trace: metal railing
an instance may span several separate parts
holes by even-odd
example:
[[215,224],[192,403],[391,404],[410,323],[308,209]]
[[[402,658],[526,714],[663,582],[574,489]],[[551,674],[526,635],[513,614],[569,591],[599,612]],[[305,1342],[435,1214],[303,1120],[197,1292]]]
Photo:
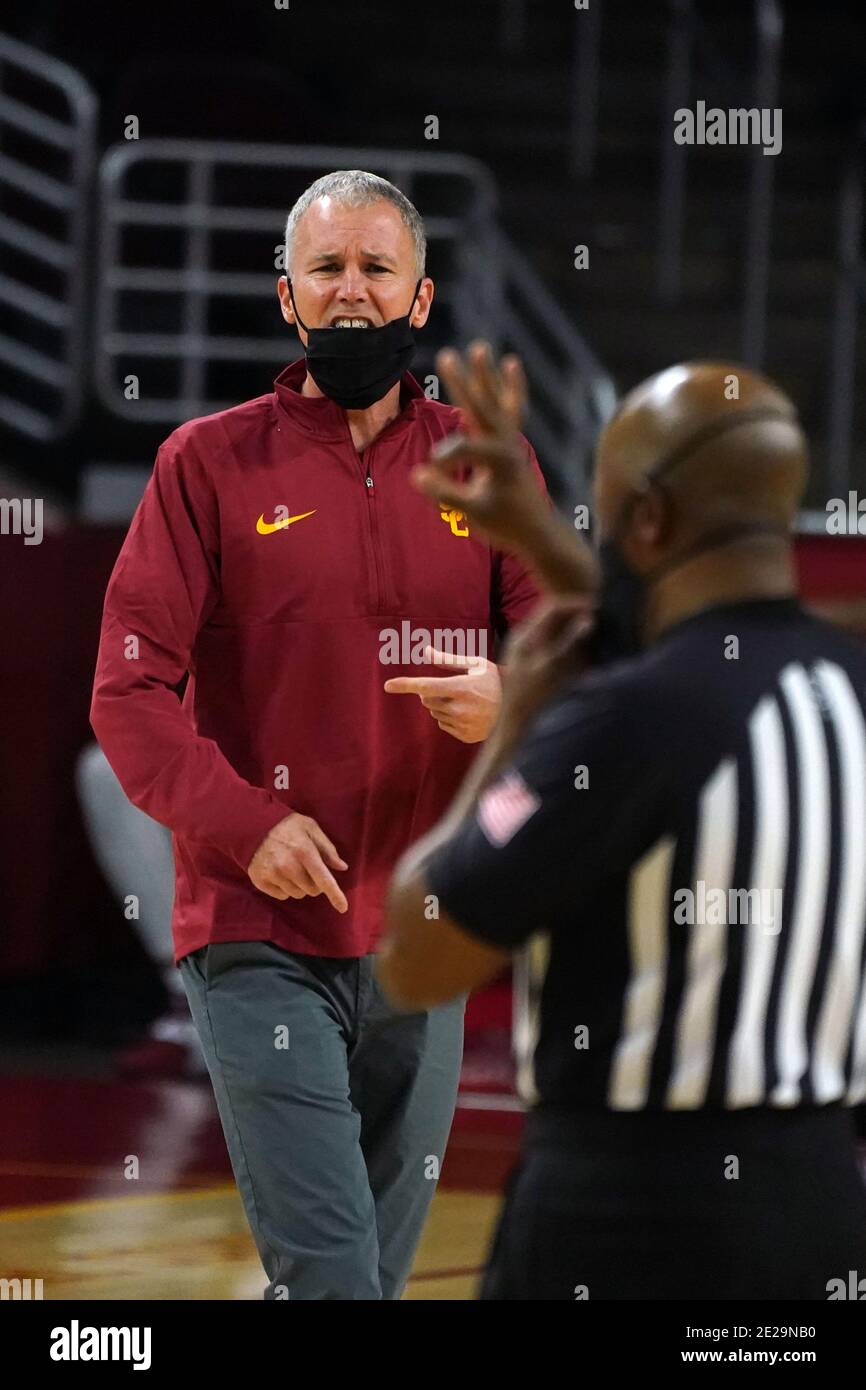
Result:
[[[97,98],[81,75],[45,54],[0,34],[0,246],[9,249],[0,283],[0,306],[7,310],[0,336],[0,359],[15,387],[0,397],[0,420],[28,439],[51,443],[67,436],[80,416],[85,389],[91,386],[110,413],[125,420],[168,425],[233,404],[242,364],[282,365],[286,355],[284,326],[275,303],[276,262],[294,178],[298,194],[316,173],[339,167],[376,168],[432,213],[425,218],[429,242],[447,247],[446,268],[437,277],[437,307],[446,306],[447,338],[462,344],[479,335],[521,354],[526,364],[532,404],[528,430],[559,500],[584,500],[594,439],[615,401],[612,383],[580,333],[497,222],[496,187],[488,168],[472,158],[424,152],[159,139],[122,142],[105,151],[96,174]],[[525,2],[503,3],[503,43],[515,44],[528,21]],[[151,366],[144,391],[129,381],[140,373]],[[14,84],[25,76],[31,86],[25,102]],[[49,94],[43,108],[32,94],[39,86]],[[428,359],[435,326],[418,356]]]
[[[664,304],[677,304],[682,294],[685,219],[687,207],[687,146],[673,140],[673,112],[689,106],[693,87],[695,41],[700,20],[693,0],[670,0],[668,52],[663,103],[661,169],[659,192],[657,273],[658,295]],[[772,224],[774,160],[755,145],[751,153],[742,272],[743,291],[741,337],[741,355],[747,364],[760,367],[765,354]],[[755,60],[753,83],[754,102],[758,109],[774,107],[779,93],[784,19],[779,0],[754,0]]]
[[501,51],[508,55],[519,54],[525,45],[528,21],[528,0],[499,0],[499,30]]
[[[43,443],[63,437],[75,423],[81,410],[85,378],[85,324],[87,255],[98,102],[87,81],[72,68],[6,35],[0,34],[0,221],[0,240],[7,268],[0,276],[0,304],[5,328],[0,333],[0,357],[7,379],[17,384],[0,395],[0,420],[24,436]],[[18,146],[26,147],[30,157],[18,157]]]
[[[283,326],[275,305],[276,270],[256,272],[217,268],[214,239],[218,233],[272,233],[275,247],[281,243],[287,206],[252,205],[250,183],[245,202],[229,202],[220,190],[231,171],[252,171],[261,176],[262,196],[267,194],[266,174],[278,172],[282,189],[295,177],[300,189],[316,174],[332,168],[366,167],[387,176],[412,198],[416,181],[437,179],[448,187],[448,205],[459,204],[457,212],[424,218],[430,242],[450,246],[456,271],[437,280],[437,300],[449,306],[458,342],[480,335],[520,353],[526,365],[533,408],[528,430],[558,494],[584,494],[589,455],[598,429],[615,400],[612,384],[582,338],[497,222],[495,186],[487,168],[476,161],[458,156],[385,150],[145,139],[110,149],[102,163],[95,378],[101,399],[116,416],[170,424],[232,404],[211,393],[208,383],[212,364],[242,360],[275,363],[285,359]],[[138,229],[177,233],[181,253],[172,267],[129,262],[126,234]],[[274,312],[260,313],[261,332],[241,336],[211,331],[211,310],[215,298],[231,297],[260,312],[268,300]],[[150,359],[174,369],[175,389],[130,399],[117,367]],[[147,302],[160,295],[171,327],[147,326]],[[162,189],[175,189],[173,200]]]
[[827,456],[824,467],[830,496],[844,496],[850,488],[856,390],[856,356],[859,310],[866,297],[866,263],[863,251],[864,216],[864,179],[866,175],[866,122],[860,124],[842,177],[838,209],[836,278],[828,392]]
[[[452,216],[434,215],[426,222],[429,241],[459,245],[468,228],[478,235],[490,218],[495,189],[487,169],[469,158],[400,151],[160,139],[113,146],[102,161],[97,319],[96,379],[101,398],[114,413],[132,419],[170,423],[231,404],[208,391],[208,369],[212,363],[244,359],[275,363],[286,353],[275,297],[277,268],[249,272],[219,268],[215,240],[226,232],[238,236],[271,234],[275,253],[282,242],[290,198],[280,206],[266,205],[277,174],[282,188],[295,176],[300,190],[319,173],[336,168],[373,168],[411,194],[413,182],[421,175],[438,177],[452,188],[460,184],[467,210]],[[122,358],[157,359],[178,368],[177,390],[129,400],[115,374],[115,364]],[[252,335],[217,334],[207,327],[216,298],[231,298],[254,309],[268,303],[274,313],[261,316],[263,331]],[[146,228],[163,236],[177,232],[180,254],[171,268],[143,261],[131,265],[125,250],[130,232]],[[141,327],[154,296],[159,294],[177,326],[158,332]],[[256,171],[243,198],[228,199],[224,191],[234,172]],[[472,305],[447,282],[438,290],[439,301],[454,298],[457,311],[471,316]],[[131,188],[138,175],[143,186],[174,188],[176,197],[140,193]],[[465,246],[464,253],[482,264],[480,245]],[[161,254],[156,236],[153,254]]]
[[673,140],[673,113],[689,104],[696,17],[693,0],[670,0],[670,16],[667,38],[667,54],[661,128],[661,151],[658,214],[657,288],[660,299],[667,304],[677,303],[681,295],[687,173],[687,147]]
[[[682,296],[688,173],[688,147],[673,140],[673,112],[689,106],[696,63],[697,39],[705,37],[695,0],[668,0],[667,50],[662,103],[661,150],[657,218],[656,287],[661,304],[676,305]],[[758,367],[765,356],[773,201],[774,159],[764,156],[760,145],[751,150],[742,269],[742,294],[741,355],[745,362]],[[596,170],[602,5],[593,4],[575,14],[571,84],[571,119],[570,162],[572,175],[581,180],[591,179]],[[752,10],[755,40],[752,98],[758,108],[774,108],[779,94],[784,17],[780,0],[753,0]]]
[[572,174],[579,179],[591,179],[595,167],[597,143],[602,4],[593,2],[586,10],[575,10],[573,22],[573,48],[571,86],[571,134],[570,145]]
[[[773,188],[776,159],[765,155],[758,144],[752,146],[744,259],[744,290],[741,355],[747,364],[758,368],[763,363],[766,347],[773,204]],[[757,45],[757,58],[755,80],[755,103],[759,110],[775,108],[779,96],[784,20],[779,0],[757,0],[755,8]]]
[[502,294],[498,327],[509,348],[521,355],[530,385],[530,403],[527,433],[547,467],[548,480],[558,500],[567,506],[588,500],[594,445],[601,428],[616,408],[616,389],[608,373],[519,249],[499,228],[491,229],[492,257],[502,270]]

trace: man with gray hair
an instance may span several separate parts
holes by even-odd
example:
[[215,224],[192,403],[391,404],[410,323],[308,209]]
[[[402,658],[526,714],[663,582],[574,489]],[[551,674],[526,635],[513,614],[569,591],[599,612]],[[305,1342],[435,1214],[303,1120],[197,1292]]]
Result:
[[[177,875],[173,922],[174,949],[212,1080],[234,1172],[268,1280],[266,1299],[396,1299],[404,1288],[442,1160],[455,1105],[461,1057],[464,999],[425,1011],[396,1009],[385,999],[373,971],[385,885],[400,854],[440,816],[497,716],[501,692],[497,666],[482,655],[536,604],[537,588],[521,563],[480,539],[459,510],[432,505],[409,481],[413,469],[462,419],[457,409],[427,398],[409,371],[414,331],[427,321],[435,287],[425,272],[425,230],[416,209],[394,185],[364,171],[338,171],[316,181],[294,205],[286,228],[287,272],[276,284],[283,315],[297,329],[306,353],[277,376],[272,393],[178,427],[165,442],[109,583],[91,715],[99,741],[131,801],[173,830]],[[457,632],[470,661],[434,651],[428,635]],[[532,450],[524,440],[525,466],[544,488]],[[392,632],[415,634],[388,658]],[[181,704],[176,688],[190,674]]]

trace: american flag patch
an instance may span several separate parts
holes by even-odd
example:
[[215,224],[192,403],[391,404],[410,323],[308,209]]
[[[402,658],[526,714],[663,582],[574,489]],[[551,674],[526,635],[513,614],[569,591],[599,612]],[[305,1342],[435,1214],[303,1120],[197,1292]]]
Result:
[[487,789],[482,795],[478,803],[477,817],[479,824],[489,842],[496,847],[503,847],[541,806],[541,800],[516,771],[511,771]]

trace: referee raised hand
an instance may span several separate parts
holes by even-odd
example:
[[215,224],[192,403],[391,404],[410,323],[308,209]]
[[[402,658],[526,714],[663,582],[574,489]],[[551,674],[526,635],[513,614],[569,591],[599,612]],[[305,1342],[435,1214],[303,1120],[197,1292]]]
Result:
[[436,368],[453,401],[462,410],[463,428],[435,445],[427,461],[413,469],[412,480],[417,488],[436,501],[458,509],[495,545],[524,555],[549,593],[592,592],[598,580],[593,552],[551,507],[548,496],[539,492],[526,465],[519,431],[526,405],[525,375],[517,356],[507,355],[497,369],[488,344],[479,339],[470,346],[463,361],[454,349],[444,349],[437,354]]
[[[534,620],[505,679],[501,717],[447,814],[400,862],[392,879],[380,978],[402,1006],[437,1003],[488,981],[535,932],[550,939],[534,1077],[537,1097],[489,1261],[482,1297],[493,1299],[828,1299],[866,1273],[866,1195],[858,1166],[851,1112],[866,1092],[866,647],[803,609],[796,598],[791,533],[806,481],[806,446],[792,403],[771,382],[734,364],[692,363],[662,371],[627,396],[600,439],[593,492],[600,584],[596,598],[607,661],[590,665],[584,608],[591,577],[582,545],[551,522],[532,509],[522,527],[523,497],[511,473],[509,389],[478,347],[451,375],[474,424],[464,441],[445,444],[420,477],[437,492],[453,468],[455,505],[513,545],[526,561],[579,599],[577,610],[560,601]],[[456,464],[480,470],[476,478],[456,476]]]

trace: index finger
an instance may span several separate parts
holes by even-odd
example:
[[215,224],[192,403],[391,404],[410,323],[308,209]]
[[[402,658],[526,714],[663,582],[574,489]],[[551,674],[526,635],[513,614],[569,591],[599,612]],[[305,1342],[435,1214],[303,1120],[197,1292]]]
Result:
[[321,857],[316,846],[312,845],[302,859],[304,867],[317,887],[324,893],[333,907],[343,914],[348,908],[347,899]]
[[443,695],[459,676],[448,676],[446,677],[399,677],[391,678],[384,683],[384,689],[387,693],[402,694],[408,693],[423,696]]

